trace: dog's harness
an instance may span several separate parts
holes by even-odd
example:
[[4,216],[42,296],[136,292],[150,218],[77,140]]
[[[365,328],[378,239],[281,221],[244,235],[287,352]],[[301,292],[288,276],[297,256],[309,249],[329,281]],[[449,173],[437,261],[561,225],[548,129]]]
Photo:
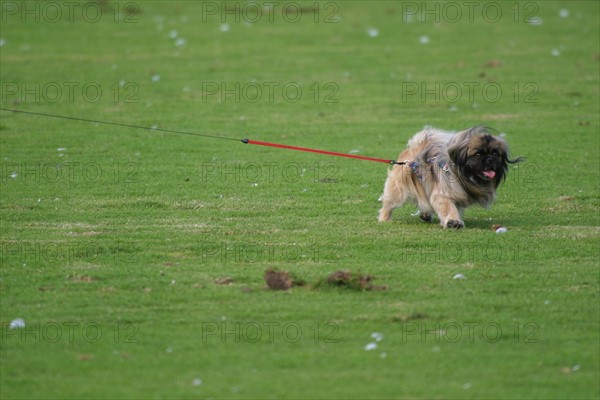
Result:
[[[450,168],[449,164],[446,162],[437,162],[438,166],[445,172],[449,172]],[[428,163],[432,163],[436,162],[438,155],[435,155],[435,156],[427,160]]]
[[[421,182],[424,180],[421,172],[420,163],[417,161],[406,160],[402,163],[412,169],[412,172],[418,177]],[[449,173],[450,167],[447,162],[438,162],[437,159],[438,155],[434,155],[436,156],[430,158],[426,160],[427,163],[432,164],[437,164],[439,168],[441,168],[444,172]]]

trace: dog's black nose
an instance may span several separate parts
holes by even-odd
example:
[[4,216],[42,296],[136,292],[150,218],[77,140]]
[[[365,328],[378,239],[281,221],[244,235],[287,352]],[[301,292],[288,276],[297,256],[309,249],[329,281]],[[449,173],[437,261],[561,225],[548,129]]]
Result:
[[496,164],[496,160],[493,156],[489,156],[484,160],[485,164],[489,166],[490,165]]

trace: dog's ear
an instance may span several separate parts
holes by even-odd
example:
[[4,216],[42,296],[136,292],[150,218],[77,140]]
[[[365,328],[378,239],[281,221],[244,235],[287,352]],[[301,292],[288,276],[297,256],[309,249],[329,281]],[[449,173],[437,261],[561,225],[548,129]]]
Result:
[[500,163],[499,167],[496,172],[497,172],[497,178],[495,182],[496,189],[500,184],[500,183],[505,181],[508,170],[508,164],[512,161],[508,157],[508,144],[502,138],[496,137],[496,149],[499,153],[500,159]]
[[502,162],[506,168],[509,164],[515,164],[527,160],[523,157],[518,157],[514,159],[510,159],[509,156],[509,147],[507,143],[504,139],[498,137],[494,138],[500,143],[500,147],[502,151]]
[[460,167],[464,166],[466,164],[468,157],[468,145],[469,141],[473,134],[472,129],[460,132],[454,135],[448,144],[448,155],[451,161],[456,165]]
[[518,157],[514,159],[509,158],[509,154],[508,147],[505,141],[501,140],[504,146],[501,157],[501,164],[499,168],[495,187],[498,187],[501,182],[505,181],[508,171],[509,164],[515,164],[521,162],[526,159],[522,157]]

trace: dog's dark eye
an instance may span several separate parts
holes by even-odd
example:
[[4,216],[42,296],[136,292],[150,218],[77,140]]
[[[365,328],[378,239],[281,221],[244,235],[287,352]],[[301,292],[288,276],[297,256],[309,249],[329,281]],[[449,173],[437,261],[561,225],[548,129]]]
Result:
[[492,153],[492,155],[496,156],[500,155],[499,154],[497,150],[493,150]]
[[480,158],[482,156],[481,152],[477,152],[475,155],[475,157]]

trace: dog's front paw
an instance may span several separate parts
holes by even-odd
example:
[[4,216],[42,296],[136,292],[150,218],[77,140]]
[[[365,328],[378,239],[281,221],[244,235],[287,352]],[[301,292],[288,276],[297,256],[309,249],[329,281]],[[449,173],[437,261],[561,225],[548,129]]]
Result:
[[452,228],[459,229],[464,227],[464,222],[457,220],[456,220],[451,219],[446,222],[446,228]]

